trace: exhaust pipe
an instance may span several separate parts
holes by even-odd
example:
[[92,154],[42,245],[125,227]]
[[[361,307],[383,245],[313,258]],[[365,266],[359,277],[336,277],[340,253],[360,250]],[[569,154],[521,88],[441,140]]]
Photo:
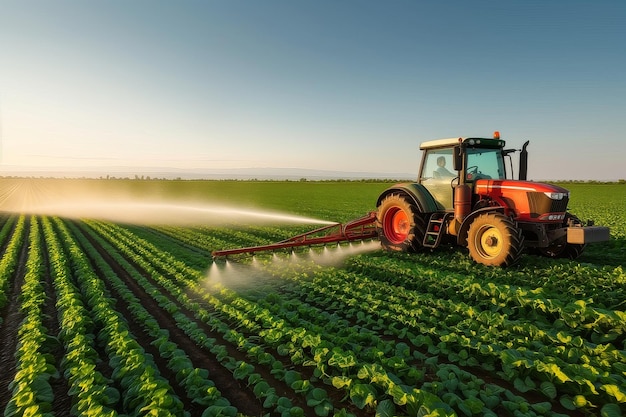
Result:
[[530,141],[526,141],[523,145],[520,153],[519,166],[519,180],[526,180],[527,178],[528,153],[526,149]]

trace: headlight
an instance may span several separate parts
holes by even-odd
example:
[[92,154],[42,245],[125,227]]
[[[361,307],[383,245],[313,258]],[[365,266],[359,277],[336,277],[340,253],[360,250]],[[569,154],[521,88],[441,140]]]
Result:
[[561,200],[566,197],[569,197],[569,193],[565,192],[544,192],[544,195],[553,200]]

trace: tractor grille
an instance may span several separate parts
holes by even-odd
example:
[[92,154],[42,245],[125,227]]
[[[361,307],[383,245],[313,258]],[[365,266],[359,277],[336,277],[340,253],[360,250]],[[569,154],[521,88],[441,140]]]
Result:
[[532,217],[538,217],[543,214],[548,213],[561,213],[566,211],[569,199],[567,196],[559,200],[553,200],[541,192],[529,192],[528,194],[530,213]]

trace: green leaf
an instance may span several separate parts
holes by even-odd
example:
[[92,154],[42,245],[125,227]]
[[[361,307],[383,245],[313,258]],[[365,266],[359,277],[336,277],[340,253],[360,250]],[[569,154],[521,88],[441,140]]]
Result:
[[356,417],[355,415],[351,413],[344,409],[342,409],[340,410],[335,412],[333,416],[334,417]]
[[304,410],[300,407],[299,407],[295,406],[297,407],[293,407],[287,411],[289,411],[289,414],[287,414],[291,417],[303,417],[304,415]]
[[489,409],[495,409],[500,403],[500,397],[497,395],[489,394],[482,392],[481,391],[479,395],[481,399],[485,404],[485,406]]
[[40,402],[50,403],[54,400],[54,396],[52,388],[48,381],[46,379],[44,375],[38,375],[32,382],[30,387],[36,394],[37,400]]
[[527,392],[529,389],[521,378],[516,378],[514,381],[514,388],[523,393]]
[[335,388],[340,389],[344,388],[345,387],[350,387],[351,383],[352,383],[352,379],[346,376],[336,376],[332,378],[332,384]]
[[269,409],[273,408],[277,405],[278,401],[279,398],[277,394],[270,394],[265,397],[265,401],[263,402],[263,406],[264,408]]
[[347,368],[355,366],[357,363],[356,358],[352,352],[343,352],[339,350],[334,350],[332,355],[328,362],[329,366],[335,366],[341,368]]
[[286,408],[290,408],[293,406],[291,401],[289,398],[285,397],[280,397],[278,400],[278,407]]
[[359,409],[363,409],[367,405],[373,405],[376,400],[376,391],[373,386],[359,383],[355,383],[357,384],[353,384],[350,390],[350,397],[352,401]]
[[254,370],[254,366],[243,361],[242,360],[238,367],[234,370],[233,375],[235,379],[242,380],[248,377]]
[[308,380],[300,380],[296,381],[291,384],[291,388],[297,393],[305,393],[310,392],[308,391],[312,389],[312,383]]
[[322,417],[327,417],[329,414],[334,408],[330,402],[329,401],[325,401],[320,404],[319,404],[313,408],[317,416]]
[[484,403],[478,399],[476,398],[466,398],[468,399],[464,400],[462,404],[469,409],[471,413],[470,415],[474,415],[480,413],[484,407]]
[[564,395],[560,398],[560,402],[563,407],[569,410],[576,410],[576,405],[575,405],[573,400],[570,396],[566,395]]
[[187,355],[183,353],[183,354],[176,355],[174,354],[168,363],[174,373],[177,373],[181,371],[185,371],[193,368],[192,362]]
[[570,343],[572,339],[572,336],[565,333],[561,331],[560,330],[557,334],[557,338],[561,343],[566,344]]
[[262,376],[258,373],[253,373],[248,376],[248,385],[254,385],[260,381],[262,380]]
[[289,385],[291,386],[293,383],[302,379],[302,377],[300,373],[294,370],[290,370],[285,372],[284,377],[284,382]]
[[320,388],[315,388],[308,393],[306,397],[307,397],[307,405],[312,407],[317,405],[320,404],[328,399],[328,397],[327,393],[324,389]]
[[553,383],[548,381],[545,381],[541,383],[540,388],[541,392],[549,398],[554,400],[557,396],[557,391],[556,387]]
[[557,364],[553,363],[548,364],[539,362],[537,365],[537,370],[540,372],[544,372],[556,378],[559,382],[563,383],[571,381],[571,380],[561,369]]
[[398,405],[404,405],[407,403],[407,399],[409,395],[403,388],[401,385],[393,384],[389,387],[388,391],[388,395],[389,394],[393,397],[393,401]]
[[621,403],[625,403],[626,401],[626,394],[619,386],[612,384],[605,384],[599,388],[607,392],[610,396],[614,397],[617,401]]
[[390,399],[386,399],[381,401],[380,401],[376,409],[376,412],[375,417],[394,417],[395,413],[395,404]]
[[260,398],[265,396],[267,392],[270,388],[269,384],[265,381],[260,381],[254,386],[253,391],[254,393],[257,398]]
[[115,404],[119,402],[120,396],[120,394],[118,390],[112,387],[106,387],[103,394],[104,394],[104,401],[105,405],[111,405]]
[[210,406],[203,412],[202,417],[236,417],[238,412],[236,408],[232,406]]
[[601,417],[622,417],[623,415],[618,404],[605,404],[601,409]]
[[7,405],[4,411],[4,416],[7,417],[12,417],[18,414],[18,408],[14,400],[11,400]]
[[531,404],[531,408],[539,414],[541,415],[545,415],[547,413],[551,410],[552,404],[549,402],[541,402],[539,403]]

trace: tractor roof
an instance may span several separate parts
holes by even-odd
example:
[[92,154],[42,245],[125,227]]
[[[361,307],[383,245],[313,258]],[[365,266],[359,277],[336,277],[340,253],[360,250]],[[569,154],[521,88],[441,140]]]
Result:
[[440,139],[423,142],[420,146],[420,149],[425,149],[443,147],[450,147],[454,146],[458,144],[460,140],[464,140],[466,138],[448,138],[446,139]]
[[459,137],[455,138],[440,139],[423,142],[420,146],[420,150],[435,148],[445,148],[452,147],[459,144],[459,142],[464,142],[473,141],[468,143],[472,146],[476,145],[480,146],[481,142],[484,147],[500,147],[504,146],[504,141],[499,139],[489,138],[477,138]]

